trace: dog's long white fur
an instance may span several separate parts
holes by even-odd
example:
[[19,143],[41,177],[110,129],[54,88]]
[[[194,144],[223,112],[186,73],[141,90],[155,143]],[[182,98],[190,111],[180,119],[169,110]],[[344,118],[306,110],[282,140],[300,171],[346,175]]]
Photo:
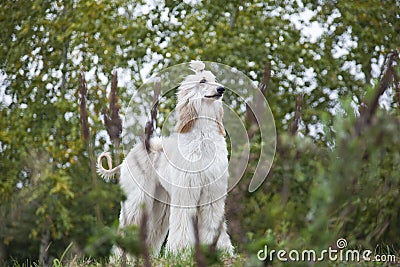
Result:
[[[120,172],[120,185],[128,198],[122,203],[120,218],[120,226],[139,224],[144,211],[149,215],[147,239],[147,243],[154,255],[158,255],[168,232],[166,247],[166,253],[178,253],[193,246],[195,241],[194,237],[193,218],[197,218],[198,222],[200,242],[206,244],[210,244],[217,238],[217,247],[230,254],[234,251],[226,229],[225,214],[225,196],[227,192],[228,176],[228,155],[222,122],[223,110],[222,102],[217,89],[221,85],[215,81],[215,77],[211,72],[204,70],[204,62],[192,62],[191,67],[195,74],[187,76],[180,86],[178,92],[176,133],[166,138],[151,138],[150,143],[150,152],[146,151],[144,144],[139,143],[130,151],[121,165],[112,169],[112,161],[109,153],[102,153],[98,158],[97,166],[99,174],[105,179],[109,179],[116,173]],[[109,169],[103,168],[102,161],[106,157]],[[115,247],[115,256],[121,256],[121,251]]]

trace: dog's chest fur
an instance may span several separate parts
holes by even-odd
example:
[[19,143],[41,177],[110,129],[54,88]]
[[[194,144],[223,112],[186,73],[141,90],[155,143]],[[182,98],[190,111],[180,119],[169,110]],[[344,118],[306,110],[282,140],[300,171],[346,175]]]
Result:
[[[154,162],[158,165],[157,169],[166,172],[165,179],[166,184],[171,183],[177,183],[181,185],[199,186],[211,183],[219,179],[227,180],[228,174],[228,155],[225,138],[216,131],[193,131],[193,132],[182,134],[175,134],[168,138],[165,138],[162,142],[162,158],[156,159],[160,162]],[[163,179],[159,181],[163,184]]]

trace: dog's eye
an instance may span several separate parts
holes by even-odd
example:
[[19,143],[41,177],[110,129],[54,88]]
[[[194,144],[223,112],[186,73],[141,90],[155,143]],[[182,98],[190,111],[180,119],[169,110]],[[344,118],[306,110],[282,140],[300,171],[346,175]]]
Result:
[[199,82],[202,83],[206,83],[207,82],[205,78],[204,78]]

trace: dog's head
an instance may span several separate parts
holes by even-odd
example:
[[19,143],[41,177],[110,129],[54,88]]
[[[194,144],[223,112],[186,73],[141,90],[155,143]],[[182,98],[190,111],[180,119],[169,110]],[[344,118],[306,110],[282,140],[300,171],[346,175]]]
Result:
[[223,112],[222,99],[225,89],[217,80],[214,74],[210,71],[205,71],[205,64],[200,61],[193,61],[190,65],[191,69],[196,73],[187,76],[181,84],[178,91],[178,101],[177,105],[178,119],[178,123],[175,130],[180,133],[185,133],[190,131],[198,118],[214,121],[218,124],[219,132],[225,136],[225,131],[222,122]]

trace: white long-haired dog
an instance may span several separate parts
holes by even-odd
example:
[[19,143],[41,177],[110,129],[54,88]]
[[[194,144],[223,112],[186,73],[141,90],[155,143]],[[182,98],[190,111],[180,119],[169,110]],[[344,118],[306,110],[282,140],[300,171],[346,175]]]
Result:
[[166,253],[176,253],[191,248],[195,243],[195,236],[193,218],[197,219],[199,239],[201,244],[210,244],[217,240],[217,247],[229,254],[233,254],[233,247],[227,232],[224,212],[228,181],[228,155],[225,137],[225,131],[222,123],[223,111],[222,98],[225,88],[217,82],[216,78],[212,72],[204,70],[205,66],[203,62],[195,61],[189,65],[195,73],[186,77],[178,88],[178,100],[176,108],[177,118],[176,132],[169,137],[163,138],[151,138],[150,143],[150,148],[148,152],[143,143],[137,144],[128,154],[122,164],[112,169],[107,170],[102,167],[102,159],[106,158],[110,168],[112,168],[110,154],[102,153],[98,158],[98,172],[106,179],[120,171],[120,185],[128,198],[122,204],[119,222],[121,227],[132,224],[139,225],[144,211],[148,214],[147,231],[147,243],[153,254],[158,255],[167,236]]

